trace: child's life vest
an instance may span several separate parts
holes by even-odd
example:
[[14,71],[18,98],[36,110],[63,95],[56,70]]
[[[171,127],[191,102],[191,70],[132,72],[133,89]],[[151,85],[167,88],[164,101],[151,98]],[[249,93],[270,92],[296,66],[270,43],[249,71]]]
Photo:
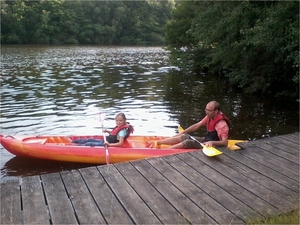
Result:
[[110,143],[116,143],[120,141],[117,138],[118,134],[121,130],[125,129],[126,133],[125,138],[124,136],[125,141],[134,130],[132,126],[128,123],[122,126],[117,126],[112,130],[107,138],[107,141]]

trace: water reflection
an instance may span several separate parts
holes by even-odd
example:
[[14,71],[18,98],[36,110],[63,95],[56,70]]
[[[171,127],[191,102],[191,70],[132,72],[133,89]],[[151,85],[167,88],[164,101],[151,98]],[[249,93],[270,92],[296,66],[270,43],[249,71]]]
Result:
[[[298,104],[289,104],[277,103],[270,99],[258,98],[248,95],[243,95],[232,90],[230,86],[224,81],[212,78],[208,75],[201,75],[183,74],[175,67],[168,66],[167,54],[161,47],[137,47],[59,46],[2,46],[1,53],[1,133],[5,135],[45,135],[50,134],[57,135],[98,134],[100,126],[94,115],[102,111],[106,113],[105,127],[114,128],[114,115],[121,111],[125,113],[130,123],[134,125],[136,134],[175,135],[178,122],[185,128],[204,116],[204,108],[207,102],[213,99],[220,101],[223,111],[231,118],[232,124],[231,138],[253,140],[253,139],[298,131]],[[12,167],[19,163],[9,163],[13,156],[1,147],[1,158],[2,176],[29,175],[33,172],[25,169],[31,163],[19,164],[20,168]],[[36,163],[41,172],[49,172],[53,169],[62,170],[70,165],[50,163],[54,167],[44,167],[42,163]]]

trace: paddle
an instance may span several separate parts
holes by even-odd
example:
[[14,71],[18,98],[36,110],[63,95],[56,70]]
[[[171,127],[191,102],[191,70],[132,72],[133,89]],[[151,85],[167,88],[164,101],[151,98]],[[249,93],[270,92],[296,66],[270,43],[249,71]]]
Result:
[[[105,113],[101,113],[103,112],[99,113],[99,117],[98,117],[100,122],[102,126],[103,139],[105,143],[106,141],[106,136],[104,132],[103,133],[104,127]],[[104,144],[105,148],[106,158],[106,164],[109,164],[109,153],[108,148],[106,144]]]
[[[215,156],[222,154],[222,152],[213,147],[206,146],[202,143],[196,139],[192,136],[188,134],[186,134],[189,138],[193,140],[202,146],[203,148],[202,150],[204,154],[210,157]],[[179,124],[178,129],[181,134],[184,130]]]

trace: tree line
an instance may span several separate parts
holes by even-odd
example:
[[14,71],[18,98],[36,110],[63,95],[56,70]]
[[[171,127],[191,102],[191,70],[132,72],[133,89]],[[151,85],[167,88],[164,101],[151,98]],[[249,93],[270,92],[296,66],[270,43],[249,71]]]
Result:
[[273,1],[266,0],[256,1],[252,0],[238,1],[188,1],[164,0],[115,1],[103,0],[99,1],[71,0],[39,0],[35,1],[27,0],[2,0],[1,5],[1,44],[87,44],[110,45],[163,45],[170,53],[169,57],[170,63],[178,66],[185,70],[198,73],[204,70],[216,75],[229,82],[229,85],[243,90],[247,93],[269,94],[279,97],[299,98],[299,1]]
[[232,87],[237,87],[242,89],[247,93],[269,94],[279,98],[293,97],[299,100],[299,1],[249,1],[184,1],[179,3],[172,13],[172,18],[166,25],[166,39],[172,62],[178,64],[182,67],[192,71],[207,70],[219,76],[227,79]]
[[155,44],[160,45],[165,44],[164,33],[164,26],[171,17],[171,12],[174,7],[174,1],[145,0],[139,1],[112,1],[106,0],[96,1],[74,0],[40,0],[36,1],[26,0],[10,0],[1,2],[1,44],[90,44],[109,45],[146,44],[151,45]]

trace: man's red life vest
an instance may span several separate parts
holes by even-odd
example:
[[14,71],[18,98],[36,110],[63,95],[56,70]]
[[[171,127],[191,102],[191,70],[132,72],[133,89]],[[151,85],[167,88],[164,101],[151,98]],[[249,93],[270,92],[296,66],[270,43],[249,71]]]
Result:
[[209,119],[207,123],[207,131],[210,132],[215,130],[215,127],[217,123],[221,120],[225,120],[229,127],[230,120],[229,122],[229,119],[221,112],[219,112],[213,119]]
[[215,129],[216,124],[220,121],[223,120],[225,120],[229,127],[230,123],[230,122],[228,118],[221,112],[219,112],[213,119],[209,119],[207,123],[207,132],[205,136],[204,142],[209,141],[216,141],[220,140],[218,136],[217,131]]

